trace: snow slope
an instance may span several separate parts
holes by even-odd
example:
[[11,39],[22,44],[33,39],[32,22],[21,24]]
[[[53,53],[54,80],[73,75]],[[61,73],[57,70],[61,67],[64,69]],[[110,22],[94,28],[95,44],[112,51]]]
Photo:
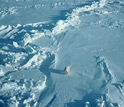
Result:
[[[124,40],[123,36],[124,30],[124,1],[122,0],[118,1],[114,0],[113,1],[107,0],[90,1],[72,0],[69,1],[65,0],[51,0],[1,0],[0,9],[0,107],[123,107],[124,105],[124,58]],[[71,65],[71,73],[67,75],[64,74],[64,68],[69,65]]]

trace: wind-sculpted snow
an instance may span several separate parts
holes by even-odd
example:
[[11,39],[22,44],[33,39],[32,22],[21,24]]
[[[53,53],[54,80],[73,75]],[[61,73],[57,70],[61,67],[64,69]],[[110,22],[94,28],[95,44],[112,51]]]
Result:
[[[34,24],[30,24],[22,26],[23,25],[11,26],[1,26],[1,33],[0,31],[1,37],[4,33],[5,34],[4,37],[6,37],[5,42],[9,41],[11,43],[5,44],[6,46],[2,46],[1,49],[2,49],[1,52],[2,59],[1,60],[1,64],[8,64],[6,65],[12,64],[14,65],[19,62],[18,66],[23,66],[18,68],[29,68],[29,66],[35,67],[36,66],[31,64],[36,63],[38,65],[40,65],[41,61],[47,57],[45,55],[42,55],[42,57],[40,57],[42,53],[43,52],[37,52],[33,54],[28,54],[30,53],[25,52],[27,47],[25,47],[28,43],[32,43],[35,40],[43,36],[46,36],[47,32],[44,32],[45,28],[44,30],[43,27],[41,23],[38,23]],[[65,20],[59,20],[54,28],[53,28],[51,33],[48,34],[54,38],[53,36],[63,32],[64,31],[69,27],[74,27],[78,25],[80,20],[79,19],[79,15],[81,12],[88,11],[98,8],[100,8],[104,6],[106,1],[102,0],[99,2],[97,2],[90,5],[92,6],[86,6],[79,8],[74,9],[70,14],[67,14],[67,19]],[[12,49],[16,51],[18,50],[22,52],[12,52],[8,50],[12,50]],[[25,60],[22,62],[25,64],[23,64],[18,60],[23,60],[21,59]],[[30,59],[26,59],[26,57],[31,57]],[[9,45],[8,47],[7,45]]]
[[0,76],[4,76],[5,73],[2,69],[1,67],[0,72]]
[[[51,52],[47,49],[39,47],[33,44],[31,44],[32,41],[39,38],[43,36],[42,33],[37,33],[40,32],[36,29],[40,28],[41,24],[40,25],[34,24],[25,25],[23,28],[21,25],[13,26],[1,26],[0,53],[0,63],[2,66],[9,67],[13,69],[15,73],[11,73],[11,71],[7,71],[3,69],[1,69],[0,74],[1,79],[2,79],[1,83],[0,96],[1,101],[0,104],[2,106],[17,107],[26,106],[24,107],[34,106],[34,107],[38,105],[38,101],[42,92],[45,88],[46,86],[46,82],[47,76],[42,73],[36,69],[40,69],[40,67],[45,60],[51,55]],[[4,76],[8,77],[6,83]],[[8,75],[11,74],[11,75],[9,78]],[[4,36],[4,38],[1,37]],[[27,69],[27,71],[24,70]]]
[[119,82],[117,83],[113,83],[114,86],[119,90],[122,95],[124,95],[124,82]]
[[16,10],[18,10],[14,7],[9,7],[11,8],[7,7],[9,8],[5,8],[2,10],[0,10],[0,17],[3,18],[8,15],[16,14]]
[[0,105],[3,107],[9,107],[7,106],[15,107],[19,107],[17,106],[21,107],[22,106],[29,107],[31,106],[36,107],[39,99],[39,97],[41,93],[44,89],[46,86],[46,76],[37,70],[35,69],[32,70],[16,72],[11,73],[11,77],[8,76],[10,75],[5,76],[9,79],[7,80],[1,81],[0,86],[1,84],[0,91],[0,100],[1,98]]
[[[47,53],[45,49],[41,49],[35,46],[28,45],[24,47],[20,47],[20,45],[18,48],[18,44],[15,42],[11,43],[13,44],[6,44],[2,46],[1,44],[0,54],[1,58],[0,59],[0,64],[7,66],[11,66],[17,69],[24,69],[35,68],[39,67],[42,62],[47,58]],[[14,43],[14,47],[13,45]]]
[[[2,0],[3,5],[1,5],[0,10],[0,22],[5,24],[0,26],[0,107],[51,107],[49,106],[57,107],[61,107],[65,106],[70,107],[118,107],[123,107],[124,97],[124,90],[123,65],[124,61],[120,60],[124,58],[123,53],[124,52],[123,47],[123,30],[124,26],[123,13],[123,8],[124,6],[122,1],[108,1],[110,0],[88,1],[73,0],[69,1],[61,0],[59,1],[55,0],[51,1],[49,0],[43,1],[36,0],[35,2],[32,0],[6,0],[4,1]],[[68,75],[64,75],[64,68],[68,66],[72,66],[71,71]],[[8,3],[6,2],[10,3],[10,6],[3,6]],[[6,20],[10,20],[13,18],[12,22],[8,21],[8,25]],[[27,20],[25,17],[28,17],[28,22]],[[47,19],[42,19],[42,17]],[[22,22],[20,24],[17,22]]]
[[80,22],[79,15],[80,14],[83,12],[89,11],[93,10],[97,8],[101,8],[105,5],[106,1],[107,0],[100,0],[100,2],[95,2],[90,5],[92,6],[87,5],[83,7],[79,7],[75,9],[73,9],[73,11],[69,14],[65,14],[67,15],[67,19],[66,20],[62,20],[58,21],[55,28],[53,28],[52,34],[54,35],[62,33],[64,30],[65,32],[65,28],[66,29],[69,27],[74,27],[78,25],[79,25]]
[[[85,96],[84,97],[82,100],[83,101],[76,101],[72,103],[67,104],[67,107],[75,107],[77,104],[78,106],[79,107],[119,107],[120,105],[116,103],[112,103],[111,100],[107,94],[95,94],[91,93]],[[78,105],[78,103],[82,104],[80,105]]]
[[108,65],[105,60],[105,59],[98,56],[99,57],[96,57],[97,64],[100,68],[100,70],[104,73],[106,77],[107,83],[109,83],[109,80],[111,82],[113,78],[113,77],[108,67]]

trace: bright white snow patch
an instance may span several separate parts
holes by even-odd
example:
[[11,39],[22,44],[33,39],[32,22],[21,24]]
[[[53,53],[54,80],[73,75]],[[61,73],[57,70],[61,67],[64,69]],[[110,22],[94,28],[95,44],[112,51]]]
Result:
[[0,68],[0,76],[4,76],[4,70],[3,72],[2,68]]
[[18,47],[18,43],[17,42],[13,42],[13,45],[17,48]]

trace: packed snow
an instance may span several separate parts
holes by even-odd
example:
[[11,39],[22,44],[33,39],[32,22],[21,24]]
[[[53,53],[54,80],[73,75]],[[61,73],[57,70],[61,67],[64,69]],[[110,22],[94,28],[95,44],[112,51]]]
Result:
[[1,0],[0,3],[0,107],[124,107],[124,45],[124,36],[123,38],[124,30],[124,0],[82,0],[34,0]]

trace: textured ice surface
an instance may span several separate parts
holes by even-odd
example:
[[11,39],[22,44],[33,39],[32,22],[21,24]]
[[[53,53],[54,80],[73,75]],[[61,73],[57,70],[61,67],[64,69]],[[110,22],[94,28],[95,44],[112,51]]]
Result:
[[[0,107],[123,107],[124,105],[124,53],[124,40],[123,36],[124,32],[124,0],[112,0],[114,1],[106,0],[90,0],[86,1],[76,0],[29,0],[1,0],[0,3]],[[64,67],[71,65],[71,72],[67,75],[65,75]]]
[[39,71],[35,69],[31,69],[33,70],[16,71],[18,72],[13,71],[10,76],[10,74],[4,75],[7,76],[0,79],[2,80],[0,84],[1,84],[0,91],[0,97],[2,102],[0,104],[2,106],[11,106],[13,107],[18,106],[16,107],[20,106],[24,106],[28,107],[31,106],[35,106],[33,107],[37,106],[37,105],[40,95],[46,86],[46,76]]

